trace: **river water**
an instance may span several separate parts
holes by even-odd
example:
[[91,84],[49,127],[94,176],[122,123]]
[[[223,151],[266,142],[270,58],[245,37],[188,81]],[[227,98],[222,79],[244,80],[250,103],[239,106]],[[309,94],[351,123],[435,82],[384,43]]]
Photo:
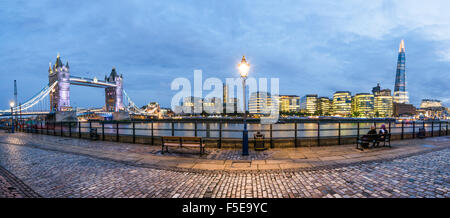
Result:
[[[321,137],[325,137],[338,136],[339,132],[339,123],[321,122],[319,132],[317,123],[297,123],[297,137],[317,137],[319,133]],[[295,123],[272,124],[272,137],[277,138],[282,138],[295,137]],[[219,137],[219,123],[204,123],[198,122],[197,127],[197,136],[206,137]],[[243,123],[222,123],[222,138],[238,138],[242,137]],[[174,136],[195,136],[195,123],[174,123]],[[153,122],[153,132],[154,136],[168,136],[172,135],[172,124],[169,122]],[[266,124],[262,124],[248,123],[249,137],[252,138],[256,131],[261,131],[266,137],[270,137],[270,125]],[[358,124],[354,122],[352,123],[341,123],[341,136],[353,136],[357,135],[357,131]],[[152,123],[135,123],[135,135],[152,136],[151,128]],[[132,135],[132,124],[128,123],[121,123],[119,126],[119,135]],[[374,126],[374,122],[359,122],[359,134],[364,136],[369,130],[370,126]],[[105,123],[104,126],[106,134],[116,134],[116,124]],[[391,122],[391,134],[402,133],[402,124]],[[405,133],[413,133],[413,123],[405,123],[403,129]],[[89,123],[81,123],[81,128],[82,132],[89,132]],[[92,127],[97,128],[99,133],[101,133],[101,123],[92,122]],[[415,125],[416,134],[424,124],[419,120]],[[389,123],[376,122],[377,132],[383,123],[389,130]],[[426,131],[431,131],[431,122],[425,122]],[[439,122],[434,122],[434,131],[439,130]],[[442,123],[440,128],[444,130],[447,126],[447,123]],[[72,127],[70,131],[77,132],[78,127]],[[66,126],[63,131],[69,131]]]

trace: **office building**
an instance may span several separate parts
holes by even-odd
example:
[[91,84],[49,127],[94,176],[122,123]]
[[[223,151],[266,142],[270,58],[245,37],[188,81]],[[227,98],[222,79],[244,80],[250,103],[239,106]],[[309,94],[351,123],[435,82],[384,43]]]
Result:
[[353,105],[353,111],[357,113],[359,117],[364,117],[368,118],[374,116],[374,95],[369,93],[359,93],[354,96]]
[[280,111],[283,112],[298,112],[300,108],[300,97],[295,95],[281,95],[280,97],[279,95],[280,103]]
[[310,94],[303,96],[300,100],[300,109],[310,115],[316,114],[318,107],[318,96],[315,94]]
[[350,116],[352,111],[352,99],[351,92],[347,91],[338,91],[333,94],[332,108],[332,114],[336,116]]
[[320,97],[318,100],[318,109],[319,115],[331,115],[332,110],[331,109],[332,105],[331,101],[332,102],[328,97]]

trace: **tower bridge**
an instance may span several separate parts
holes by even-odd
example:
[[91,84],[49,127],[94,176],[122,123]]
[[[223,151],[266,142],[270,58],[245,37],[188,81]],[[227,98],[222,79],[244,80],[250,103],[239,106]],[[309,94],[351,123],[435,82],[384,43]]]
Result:
[[87,112],[79,112],[71,107],[70,100],[70,86],[74,85],[101,88],[105,88],[105,107],[100,111],[94,111],[100,115],[108,115],[115,114],[119,117],[134,115],[159,116],[156,111],[146,111],[142,110],[132,101],[123,88],[123,75],[118,74],[114,66],[109,76],[105,76],[103,80],[96,78],[86,78],[71,75],[70,68],[68,62],[65,64],[62,63],[59,53],[54,64],[49,63],[48,75],[49,81],[48,85],[35,95],[24,103],[16,105],[13,109],[0,110],[0,116],[10,116],[12,110],[15,114],[28,115],[56,115],[56,120],[65,120],[76,119],[76,115],[83,115]]

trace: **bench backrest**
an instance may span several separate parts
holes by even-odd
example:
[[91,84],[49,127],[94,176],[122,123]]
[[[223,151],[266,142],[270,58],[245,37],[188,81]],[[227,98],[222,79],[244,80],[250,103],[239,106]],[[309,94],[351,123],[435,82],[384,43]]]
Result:
[[182,144],[185,143],[197,143],[202,144],[203,142],[202,137],[190,137],[172,136],[162,136],[162,141],[165,142],[174,142]]
[[181,137],[179,136],[162,136],[162,140],[165,142],[179,142],[181,141]]
[[203,142],[202,137],[181,137],[183,143],[187,142],[192,143],[197,143],[202,144]]

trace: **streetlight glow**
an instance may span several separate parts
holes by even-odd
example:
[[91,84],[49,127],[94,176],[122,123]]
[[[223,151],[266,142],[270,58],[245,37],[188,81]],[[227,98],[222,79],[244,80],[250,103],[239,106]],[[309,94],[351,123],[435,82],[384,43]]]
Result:
[[243,57],[240,64],[239,63],[238,68],[240,72],[241,77],[246,78],[248,75],[248,71],[249,73],[250,66],[247,62],[245,58],[245,56],[243,56]]
[[13,102],[12,100],[9,104],[11,108],[15,106],[14,100]]
[[243,122],[244,126],[242,144],[242,155],[245,156],[249,155],[248,150],[248,135],[247,124],[246,117],[247,119],[246,112],[246,95],[245,86],[246,88],[245,82],[247,78],[250,67],[245,58],[245,56],[243,56],[241,62],[238,66],[242,80],[243,92],[243,103],[244,107]]

